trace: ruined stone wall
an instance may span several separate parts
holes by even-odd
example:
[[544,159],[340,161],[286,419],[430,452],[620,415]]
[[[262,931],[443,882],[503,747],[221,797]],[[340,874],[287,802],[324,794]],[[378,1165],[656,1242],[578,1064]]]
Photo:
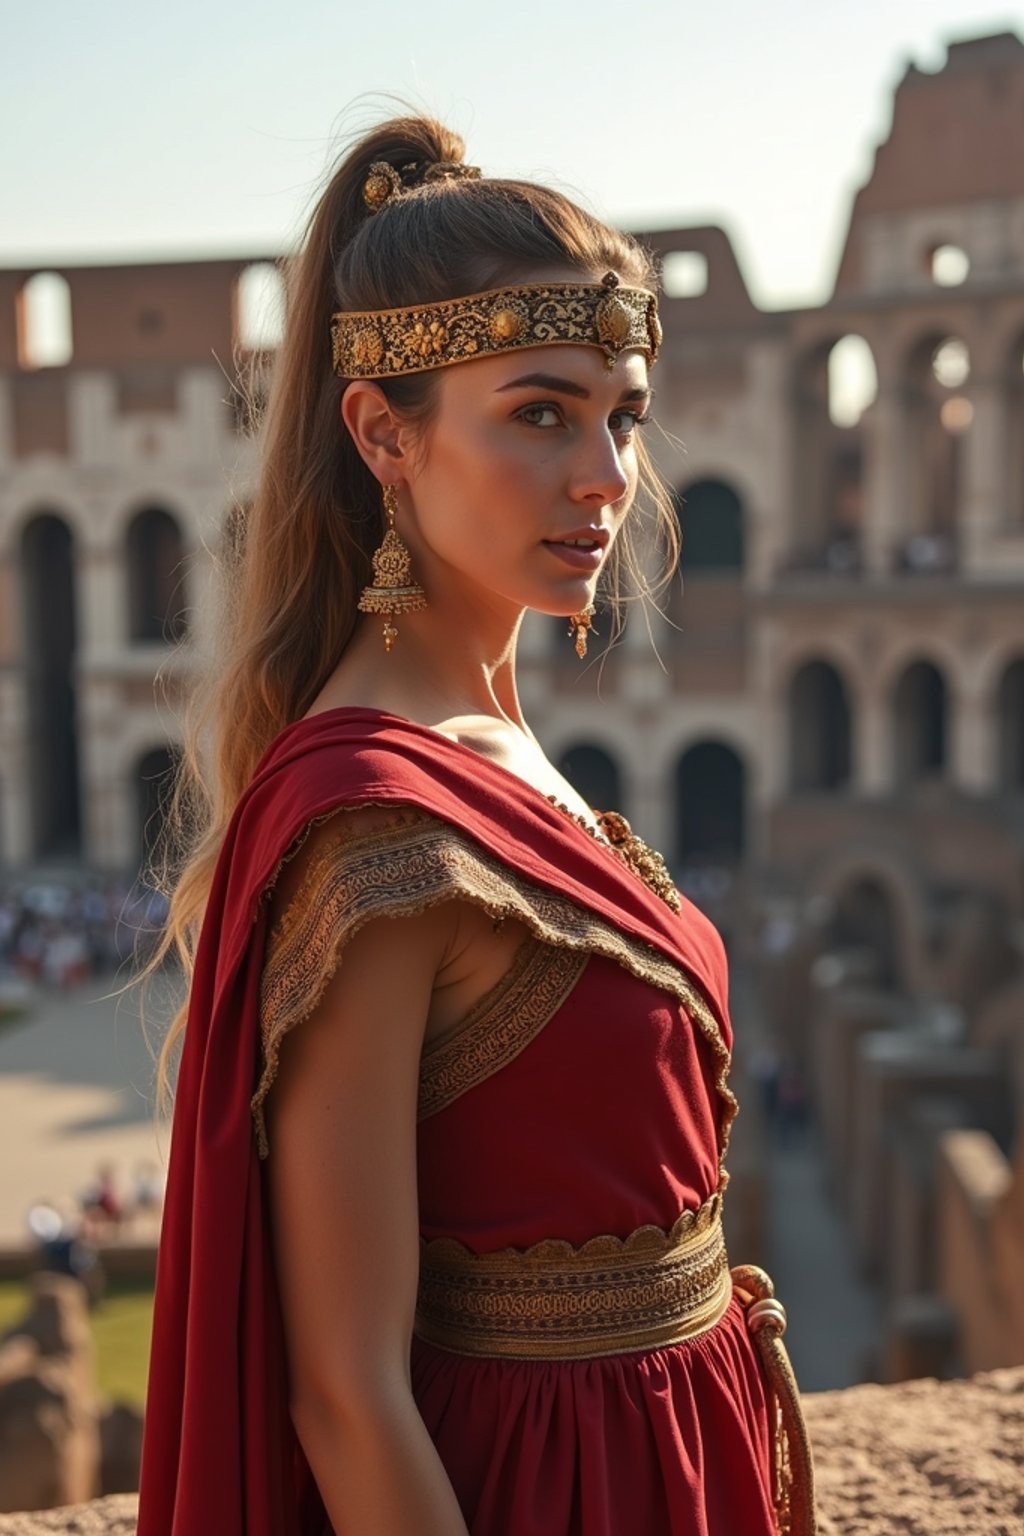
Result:
[[[1024,1519],[1024,1370],[1002,1370],[956,1382],[915,1381],[889,1387],[867,1386],[805,1397],[804,1407],[815,1450],[820,1536],[950,1536],[1008,1536],[1021,1530]],[[122,1495],[75,1508],[0,1517],[0,1536],[135,1536],[136,1497]]]

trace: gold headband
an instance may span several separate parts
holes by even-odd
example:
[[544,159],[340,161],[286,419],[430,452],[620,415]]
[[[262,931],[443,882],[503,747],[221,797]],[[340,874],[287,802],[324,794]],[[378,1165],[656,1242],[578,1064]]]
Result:
[[416,373],[511,350],[549,345],[587,345],[601,347],[610,370],[623,350],[640,349],[654,365],[662,337],[655,295],[646,290],[621,286],[617,274],[609,272],[599,284],[539,284],[501,288],[456,299],[386,311],[336,312],[331,319],[334,371],[343,378],[376,378]]

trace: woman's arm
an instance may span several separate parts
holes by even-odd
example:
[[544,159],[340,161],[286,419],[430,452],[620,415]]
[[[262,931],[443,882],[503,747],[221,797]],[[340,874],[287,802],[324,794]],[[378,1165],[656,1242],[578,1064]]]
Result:
[[451,902],[414,917],[375,919],[354,936],[313,1015],[293,1031],[283,1045],[279,1073],[266,1105],[271,1118],[269,1181],[274,1240],[289,1358],[292,1418],[335,1530],[351,1536],[467,1536],[456,1497],[412,1397],[408,1361],[418,1275],[416,1112],[419,1060],[433,982],[449,950],[457,923]]

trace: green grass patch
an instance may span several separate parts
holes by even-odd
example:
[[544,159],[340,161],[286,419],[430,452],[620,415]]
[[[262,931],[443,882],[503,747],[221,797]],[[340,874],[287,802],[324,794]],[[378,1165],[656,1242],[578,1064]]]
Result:
[[[148,1367],[153,1305],[153,1289],[112,1281],[103,1300],[90,1316],[97,1350],[97,1374],[100,1393],[134,1403],[141,1408],[144,1404]],[[20,1281],[0,1282],[0,1332],[24,1316],[29,1300],[28,1287]]]

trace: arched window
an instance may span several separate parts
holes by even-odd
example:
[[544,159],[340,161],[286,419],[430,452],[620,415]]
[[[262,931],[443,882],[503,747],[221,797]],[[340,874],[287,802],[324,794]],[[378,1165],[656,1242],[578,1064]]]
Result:
[[802,359],[797,373],[795,427],[796,504],[791,546],[785,561],[790,569],[831,571],[840,576],[855,572],[860,566],[863,517],[864,454],[862,417],[877,395],[877,371],[872,350],[863,336],[852,333],[822,343]]
[[184,577],[184,546],[179,524],[173,516],[161,508],[146,508],[133,518],[127,533],[127,572],[129,588],[129,634],[132,641],[177,643],[186,633]]
[[662,287],[667,298],[696,298],[706,293],[708,286],[708,263],[705,254],[692,250],[679,250],[666,253],[662,262]]
[[148,751],[139,761],[136,768],[137,844],[140,860],[144,865],[159,855],[162,847],[168,811],[181,758],[178,749],[161,746]]
[[973,407],[962,391],[971,373],[970,352],[961,337],[934,333],[922,339],[911,356],[906,393],[906,409],[908,488],[907,523],[897,551],[897,567],[908,574],[926,574],[947,571],[955,566],[966,435],[972,425]]
[[618,811],[623,814],[621,777],[615,761],[603,748],[580,742],[562,753],[558,763],[559,770],[569,781],[590,807],[597,811]]
[[896,780],[903,786],[941,775],[946,762],[947,702],[945,682],[937,667],[926,661],[918,661],[907,667],[897,683],[893,695],[895,758]]
[[876,878],[862,877],[852,882],[838,895],[828,937],[828,947],[843,950],[855,950],[870,957],[872,979],[875,985],[887,989],[895,988],[898,981],[897,937],[898,933],[897,915],[886,887]]
[[1000,752],[1000,784],[1003,789],[1017,793],[1024,791],[1024,657],[1015,660],[1004,670],[999,689],[998,716],[1001,727]]
[[834,425],[842,428],[856,426],[866,408],[872,404],[877,396],[878,386],[877,370],[871,348],[864,337],[851,333],[837,341],[828,354],[828,407],[830,419]]
[[72,312],[70,288],[65,278],[54,272],[42,272],[29,278],[19,292],[16,305],[19,363],[22,368],[34,369],[67,365],[73,354]]
[[743,504],[737,492],[726,483],[710,479],[695,482],[681,490],[676,497],[682,542],[680,567],[683,577],[704,572],[742,571],[744,560]]
[[745,845],[745,770],[739,755],[726,744],[711,741],[695,744],[681,755],[676,768],[676,857],[681,865],[701,861],[732,863],[742,856]]
[[949,243],[942,243],[929,247],[926,256],[926,263],[929,276],[937,286],[946,287],[960,286],[966,281],[970,270],[970,261],[966,252],[959,246]]
[[74,664],[77,641],[73,535],[67,523],[58,515],[43,512],[27,522],[21,537],[21,566],[24,668],[33,856],[77,856],[80,851],[80,826],[77,719]]
[[257,262],[246,267],[238,278],[236,300],[236,327],[238,343],[244,349],[251,351],[271,351],[279,346],[283,335],[285,313],[284,288],[281,273],[275,264],[268,262]]
[[846,687],[838,671],[829,663],[816,659],[803,665],[792,678],[789,691],[790,761],[790,784],[793,792],[839,789],[847,785],[851,775],[851,719]]

